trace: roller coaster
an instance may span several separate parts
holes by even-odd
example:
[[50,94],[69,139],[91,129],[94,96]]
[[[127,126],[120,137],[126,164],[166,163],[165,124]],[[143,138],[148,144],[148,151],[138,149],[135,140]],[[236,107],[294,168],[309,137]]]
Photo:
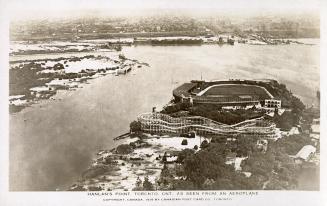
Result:
[[276,134],[275,133],[276,125],[269,121],[263,119],[262,117],[254,119],[246,120],[237,124],[229,125],[214,121],[210,119],[199,116],[195,116],[183,117],[175,118],[168,115],[156,112],[148,113],[140,114],[137,119],[141,124],[141,130],[145,132],[154,133],[167,133],[180,134],[184,133],[195,132],[200,135],[215,135],[238,136],[257,136],[269,138],[273,138]]

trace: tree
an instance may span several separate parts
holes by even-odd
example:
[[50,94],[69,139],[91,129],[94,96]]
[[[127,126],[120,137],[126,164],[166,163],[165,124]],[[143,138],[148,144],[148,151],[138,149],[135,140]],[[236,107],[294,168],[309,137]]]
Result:
[[164,184],[162,185],[167,185],[170,181],[170,179],[174,176],[170,173],[169,169],[165,163],[164,166],[162,170],[161,171],[160,178],[159,182],[162,183]]
[[148,176],[147,175],[144,179],[143,184],[143,189],[149,191],[154,190],[154,186],[153,185],[149,180]]
[[227,124],[234,124],[245,120],[248,119],[259,117],[263,115],[263,112],[261,112],[257,110],[247,110],[243,109],[235,110],[230,110],[226,111],[222,110],[219,106],[215,105],[200,105],[189,108],[190,115],[198,116],[202,116],[213,120],[216,121]]
[[237,140],[237,152],[239,156],[248,156],[250,152],[254,151],[253,150],[253,148],[257,141],[257,138],[253,137],[249,137],[243,136],[245,137],[239,137]]
[[242,162],[242,169],[243,167],[244,171],[248,171],[252,173],[252,175],[259,175],[268,178],[272,171],[273,171],[275,164],[275,160],[274,155],[270,152],[263,154],[259,152],[255,153],[253,153],[250,157]]
[[130,131],[133,132],[140,132],[141,130],[141,122],[139,121],[134,121],[130,123]]
[[188,143],[187,139],[183,139],[181,145],[187,145]]
[[177,159],[177,163],[183,163],[185,159],[189,156],[193,155],[195,152],[194,150],[190,149],[187,148],[187,149],[182,150],[178,155]]
[[206,140],[202,141],[202,142],[200,146],[201,149],[207,148],[209,145],[208,141]]
[[299,134],[295,134],[297,135],[291,135],[287,137],[282,137],[284,138],[279,139],[275,142],[273,142],[271,143],[272,149],[276,150],[276,148],[278,148],[284,152],[289,155],[295,155],[303,146],[308,145],[313,145],[313,143],[310,138],[309,135]]
[[226,136],[216,136],[211,139],[211,143],[215,143],[224,144],[227,142],[227,138],[229,137]]
[[128,154],[132,152],[133,150],[133,149],[130,145],[126,144],[121,144],[123,145],[119,145],[116,149],[116,152],[120,154]]
[[165,152],[163,156],[162,161],[165,163],[167,160],[167,152]]
[[136,183],[136,187],[141,187],[142,186],[142,182],[140,178],[138,176]]
[[180,102],[164,107],[164,110],[163,108],[162,113],[166,114],[170,114],[178,112],[184,110],[186,110],[192,105],[188,102]]
[[133,189],[133,191],[139,191],[143,190],[142,183],[141,179],[138,177],[136,181],[135,186]]

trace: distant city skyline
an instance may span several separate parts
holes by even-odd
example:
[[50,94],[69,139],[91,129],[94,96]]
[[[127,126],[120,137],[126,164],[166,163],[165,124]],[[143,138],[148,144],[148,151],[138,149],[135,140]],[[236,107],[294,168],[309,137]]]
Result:
[[234,0],[230,1],[222,0],[179,0],[175,1],[163,0],[95,0],[91,1],[83,0],[58,0],[54,1],[46,0],[16,0],[10,1],[6,0],[5,3],[6,10],[12,19],[19,19],[45,17],[67,16],[85,13],[91,10],[116,10],[115,12],[111,12],[112,14],[127,15],[137,15],[142,14],[141,10],[154,10],[163,9],[170,10],[172,9],[190,11],[195,10],[200,14],[219,12],[228,13],[234,15],[234,13],[248,15],[254,13],[263,13],[267,12],[280,13],[293,13],[302,12],[317,13],[320,8],[321,1],[317,0],[307,1],[309,0],[286,0],[288,1],[278,0],[273,1],[267,0]]

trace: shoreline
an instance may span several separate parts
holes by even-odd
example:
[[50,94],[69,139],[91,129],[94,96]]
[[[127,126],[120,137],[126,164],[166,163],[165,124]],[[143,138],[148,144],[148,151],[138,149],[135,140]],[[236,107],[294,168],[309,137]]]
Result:
[[[122,139],[116,140],[119,145],[111,149],[101,150],[97,152],[89,168],[82,173],[82,180],[78,181],[71,186],[69,190],[87,189],[84,187],[90,187],[92,190],[102,186],[106,188],[101,190],[117,190],[132,191],[138,178],[143,179],[148,176],[150,182],[155,182],[160,176],[161,171],[164,165],[161,161],[162,156],[167,152],[180,152],[184,149],[193,149],[195,145],[200,145],[201,136],[189,139],[189,145],[181,145],[182,140],[186,138],[167,135],[160,136],[156,135],[152,135],[145,133],[129,135]],[[134,143],[137,144],[131,153],[127,154],[123,153],[117,153],[117,148],[122,145],[130,145]],[[109,169],[97,170],[103,166]],[[208,139],[202,137],[203,140]],[[138,164],[143,166],[138,167]]]
[[[12,68],[10,69],[12,81],[20,77],[20,72],[24,71],[28,76],[34,80],[33,85],[14,85],[10,87],[10,93],[14,93],[9,96],[9,109],[10,113],[16,113],[38,102],[43,99],[55,99],[54,95],[61,90],[71,90],[69,91],[77,90],[87,84],[91,79],[95,79],[107,75],[124,75],[128,73],[133,69],[134,70],[145,66],[149,66],[148,64],[134,59],[127,58],[121,54],[119,54],[118,59],[114,56],[105,56],[97,55],[99,56],[90,55],[79,57],[74,57],[51,59],[44,59],[28,60],[17,63],[13,63]],[[89,68],[87,65],[91,66],[96,63],[101,64],[102,68]],[[33,67],[36,67],[38,71],[35,73]],[[54,64],[54,66],[45,66],[48,64]],[[86,68],[81,67],[84,65],[86,63]],[[97,61],[103,61],[101,62],[95,62]],[[20,64],[15,66],[14,64]]]

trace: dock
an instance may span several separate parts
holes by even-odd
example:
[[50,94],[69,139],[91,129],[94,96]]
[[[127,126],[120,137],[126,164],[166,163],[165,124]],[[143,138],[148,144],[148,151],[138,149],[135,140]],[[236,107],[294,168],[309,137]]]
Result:
[[125,133],[114,138],[113,140],[115,141],[123,139],[127,137],[129,137],[127,136],[131,133],[128,132],[126,133]]

